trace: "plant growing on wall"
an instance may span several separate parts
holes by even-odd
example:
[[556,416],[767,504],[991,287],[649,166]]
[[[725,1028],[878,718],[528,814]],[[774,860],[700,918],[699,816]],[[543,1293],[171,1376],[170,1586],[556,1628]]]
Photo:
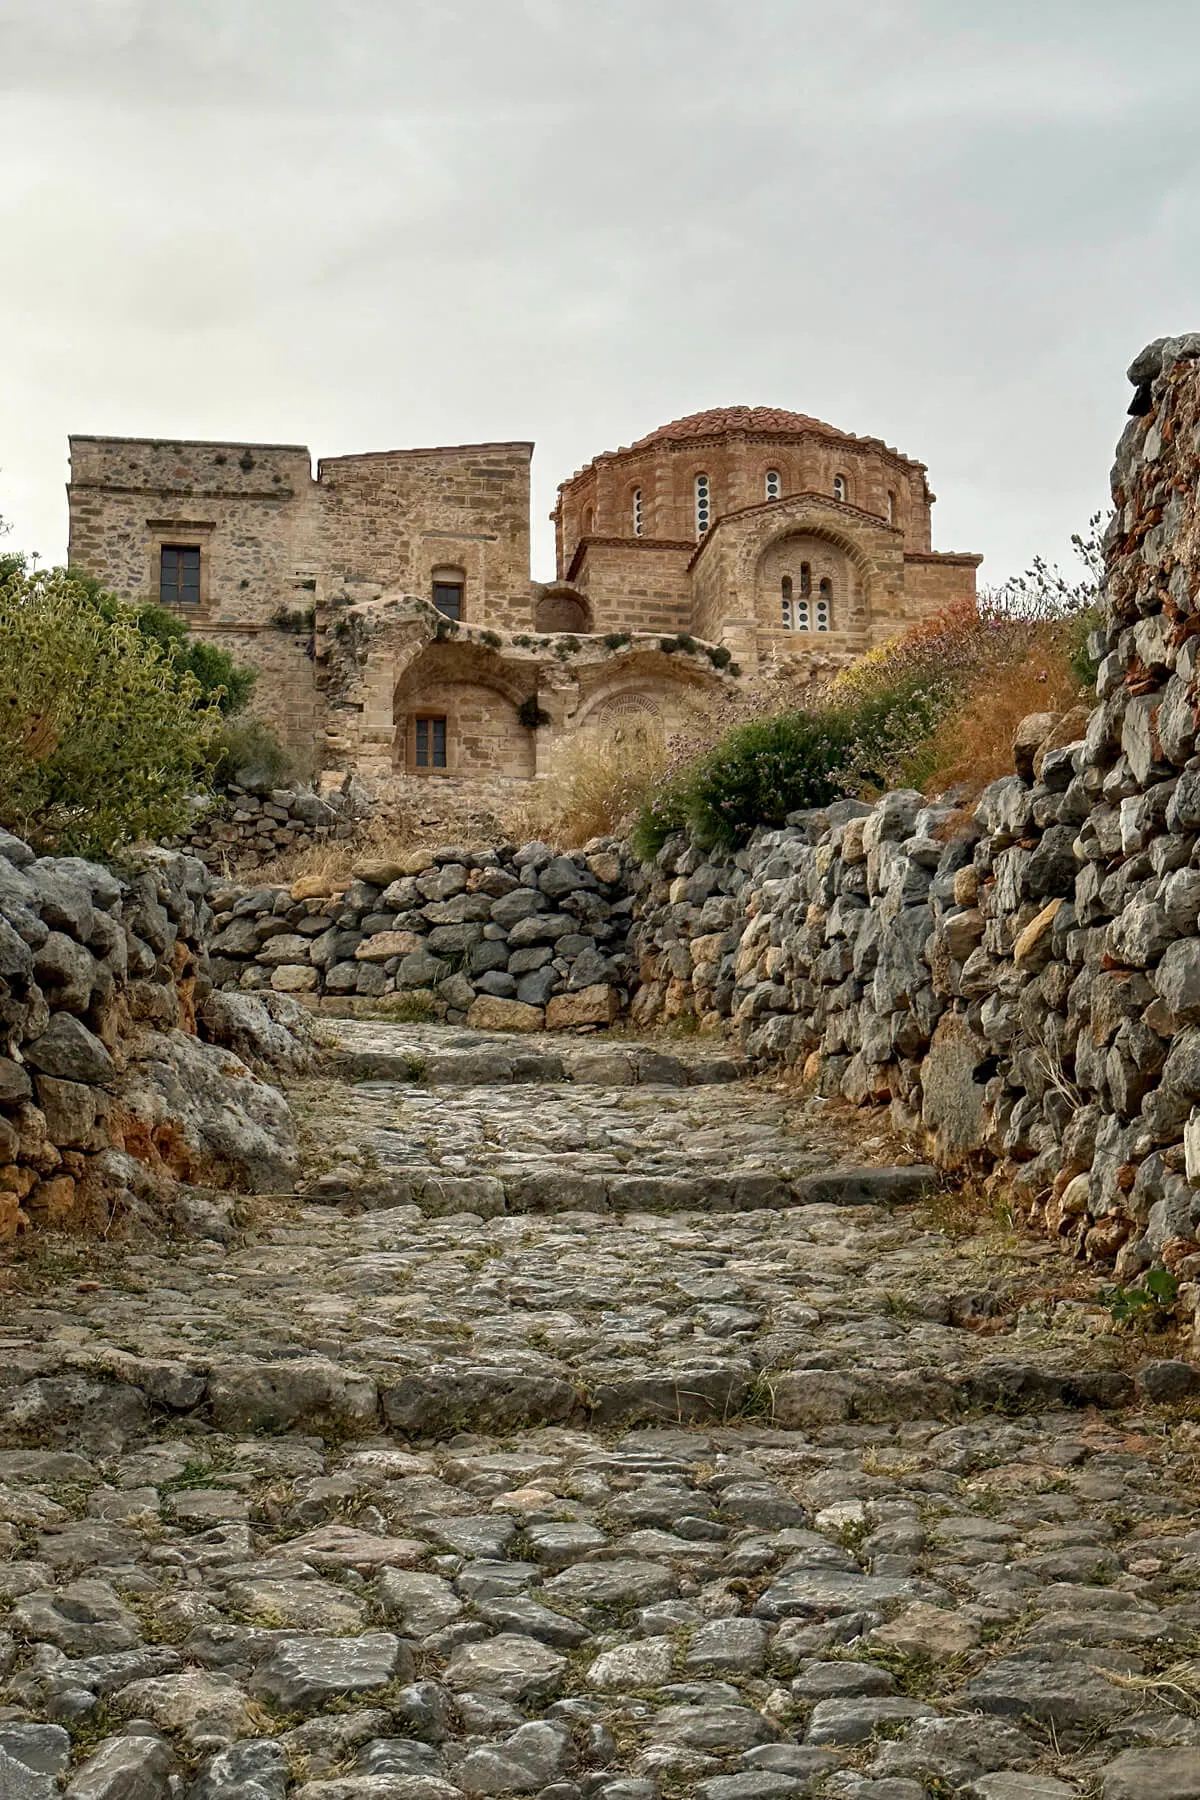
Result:
[[522,702],[518,709],[518,720],[524,728],[534,731],[552,722],[552,716],[542,708],[536,695],[531,695]]

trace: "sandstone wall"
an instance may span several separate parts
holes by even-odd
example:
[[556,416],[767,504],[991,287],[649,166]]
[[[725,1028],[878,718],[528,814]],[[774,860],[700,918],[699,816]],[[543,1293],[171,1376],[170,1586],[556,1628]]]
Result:
[[201,548],[201,604],[187,611],[188,622],[204,633],[211,625],[264,624],[279,607],[311,601],[311,593],[296,594],[297,569],[311,555],[312,484],[309,454],[305,447],[173,442],[75,437],[70,440],[71,457],[69,562],[98,577],[129,601],[159,601],[159,551],[163,544],[196,544]]
[[460,570],[464,579],[463,619],[516,631],[532,626],[529,530],[529,474],[532,444],[511,443],[321,458],[318,474],[322,565],[334,580],[380,582],[430,599],[435,569]]

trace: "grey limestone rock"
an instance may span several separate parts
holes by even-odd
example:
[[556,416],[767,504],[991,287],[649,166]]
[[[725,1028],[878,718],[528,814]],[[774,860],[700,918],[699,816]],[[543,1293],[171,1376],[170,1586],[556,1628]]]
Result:
[[410,1680],[412,1671],[411,1651],[392,1633],[374,1632],[357,1637],[327,1638],[312,1635],[284,1637],[254,1672],[249,1690],[285,1711],[321,1709],[332,1700],[370,1692],[388,1685],[393,1679]]

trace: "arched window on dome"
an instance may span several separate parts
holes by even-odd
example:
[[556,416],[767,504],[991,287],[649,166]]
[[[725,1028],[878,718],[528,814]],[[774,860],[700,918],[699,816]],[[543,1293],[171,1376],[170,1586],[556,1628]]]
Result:
[[815,627],[818,632],[831,630],[833,587],[831,578],[825,577],[820,582],[815,607]]
[[695,476],[694,487],[695,528],[697,538],[702,538],[709,528],[711,521],[711,496],[709,476],[705,473],[700,473]]
[[582,532],[584,536],[592,534],[594,526],[594,510],[590,505],[584,509],[582,517]]
[[640,538],[643,534],[643,499],[641,487],[634,489],[632,493],[632,522],[634,535]]
[[782,484],[780,472],[774,469],[766,471],[764,481],[765,495],[766,501],[774,501],[780,498],[782,490]]
[[848,483],[844,474],[836,474],[833,479],[833,498],[837,501],[844,503],[848,500]]
[[896,521],[896,496],[894,491],[888,490],[886,498],[886,516],[888,524],[894,524]]

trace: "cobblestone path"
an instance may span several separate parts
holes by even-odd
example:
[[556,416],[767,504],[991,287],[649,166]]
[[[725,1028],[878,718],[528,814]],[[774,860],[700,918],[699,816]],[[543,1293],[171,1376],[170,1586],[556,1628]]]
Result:
[[1194,1374],[1163,1340],[1114,1336],[1094,1281],[1050,1246],[965,1214],[923,1168],[899,1168],[881,1127],[749,1081],[726,1053],[593,1040],[551,1045],[358,1022],[336,1026],[336,1062],[292,1094],[311,1149],[302,1193],[244,1203],[216,1234],[156,1247],[35,1244],[8,1270],[0,1325],[0,1797],[104,1800],[444,1800],[511,1793],[549,1800],[945,1800],[1191,1800],[1200,1795],[1200,1427],[1192,1422]]

